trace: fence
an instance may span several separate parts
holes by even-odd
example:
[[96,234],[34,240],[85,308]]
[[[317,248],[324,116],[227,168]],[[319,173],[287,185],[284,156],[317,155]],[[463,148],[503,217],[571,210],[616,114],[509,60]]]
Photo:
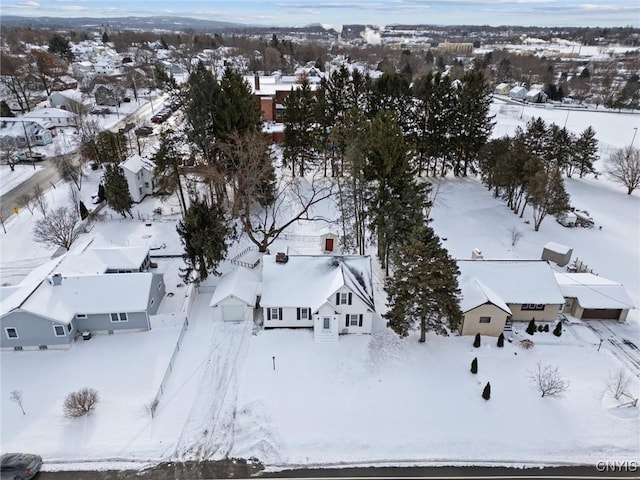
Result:
[[192,283],[190,284],[187,298],[182,307],[181,312],[184,316],[184,320],[177,342],[158,390],[154,398],[149,407],[150,415],[154,417],[160,400],[165,390],[178,353],[186,331],[189,325],[188,314],[193,303],[196,293]]
[[241,266],[251,269],[255,268],[260,262],[260,257],[253,262],[247,262],[238,260],[249,252],[258,250],[257,246],[249,246],[236,255],[233,259],[230,260],[230,263]]

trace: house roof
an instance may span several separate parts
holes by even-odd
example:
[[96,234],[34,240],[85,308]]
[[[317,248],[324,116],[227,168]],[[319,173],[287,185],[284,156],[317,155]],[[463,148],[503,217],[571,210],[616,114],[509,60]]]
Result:
[[462,277],[460,280],[460,287],[462,292],[461,305],[462,312],[465,313],[487,303],[491,303],[502,310],[511,315],[512,313],[510,309],[499,295],[478,279],[473,277]]
[[259,277],[252,271],[243,267],[239,267],[234,270],[222,276],[212,296],[210,306],[215,306],[227,298],[234,297],[251,306],[255,306]]
[[32,118],[75,118],[76,114],[72,112],[58,108],[51,107],[49,108],[43,108],[31,111],[24,114],[23,117]]
[[588,308],[601,309],[605,308],[622,309],[631,309],[636,308],[634,304],[626,290],[622,284],[612,281],[590,273],[577,273],[555,272],[555,278],[564,297],[571,298],[576,298],[579,304],[583,308]]
[[539,304],[564,304],[564,299],[553,274],[553,271],[546,261],[538,260],[458,260],[457,263],[462,277],[476,278],[500,297],[505,303],[518,304],[532,303]]
[[553,242],[548,242],[544,245],[544,249],[549,250],[555,252],[559,254],[565,254],[569,253],[572,249],[570,247],[560,244]]
[[371,261],[369,256],[335,256],[289,255],[287,263],[276,263],[274,255],[267,255],[262,258],[263,263],[261,305],[266,306],[291,307],[303,307],[308,305],[314,312],[330,299],[340,288],[345,287],[349,289],[362,300],[368,307],[374,310]]
[[517,87],[513,87],[510,91],[510,93],[518,93],[523,91],[525,92],[527,91],[524,87],[520,86],[515,86]]
[[138,312],[146,310],[148,299],[153,277],[153,273],[129,273],[120,274],[82,275],[63,277],[60,285],[53,286],[48,280],[42,281],[38,287],[20,306],[21,310],[63,323],[69,323],[77,313],[86,314],[94,314],[124,312]]
[[88,248],[71,251],[66,254],[55,271],[64,275],[101,274],[109,270],[137,270],[143,263],[149,252],[149,248],[144,246],[127,247]]
[[137,173],[141,170],[144,169],[152,173],[155,166],[151,160],[143,158],[139,154],[134,154],[121,163],[120,167],[128,170],[133,173]]

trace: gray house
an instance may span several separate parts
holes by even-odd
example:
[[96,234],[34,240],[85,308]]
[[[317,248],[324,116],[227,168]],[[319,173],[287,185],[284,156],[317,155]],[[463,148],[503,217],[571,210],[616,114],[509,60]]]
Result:
[[155,314],[165,294],[164,275],[145,271],[130,273],[63,274],[58,271],[70,271],[74,262],[64,262],[64,256],[37,268],[17,286],[0,287],[0,348],[17,350],[28,349],[68,348],[83,331],[112,333],[119,330],[150,330],[149,316]]
[[123,101],[125,92],[123,88],[113,85],[100,85],[95,88],[94,93],[95,101],[97,105],[101,105],[114,106],[119,105]]

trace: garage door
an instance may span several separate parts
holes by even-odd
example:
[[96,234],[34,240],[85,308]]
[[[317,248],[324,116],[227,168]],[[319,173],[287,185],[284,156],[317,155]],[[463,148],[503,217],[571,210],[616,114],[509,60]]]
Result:
[[222,317],[224,321],[239,321],[244,320],[245,306],[222,306]]
[[582,316],[583,319],[610,319],[617,320],[620,318],[621,310],[619,309],[584,309]]

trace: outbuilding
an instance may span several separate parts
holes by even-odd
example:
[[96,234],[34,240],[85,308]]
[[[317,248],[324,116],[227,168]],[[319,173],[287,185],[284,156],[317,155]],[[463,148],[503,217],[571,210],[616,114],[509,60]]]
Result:
[[237,267],[236,269],[222,276],[212,296],[210,304],[213,310],[213,321],[243,321],[252,319],[254,310],[256,306],[257,291],[259,280],[257,274],[251,270],[243,267]]

